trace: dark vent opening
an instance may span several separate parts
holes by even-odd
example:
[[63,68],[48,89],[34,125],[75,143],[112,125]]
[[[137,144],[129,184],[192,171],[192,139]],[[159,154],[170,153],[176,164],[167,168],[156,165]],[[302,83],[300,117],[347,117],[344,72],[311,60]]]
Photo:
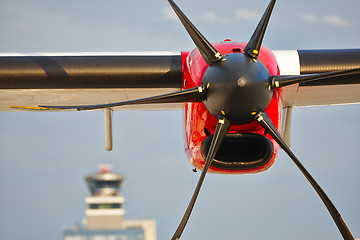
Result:
[[[267,163],[270,159],[273,153],[273,146],[270,140],[262,135],[256,134],[227,134],[225,137],[221,146],[213,161],[212,166],[223,169],[234,169],[234,170],[255,168],[262,166]],[[205,159],[210,146],[213,135],[211,135],[204,140],[201,146],[201,152],[204,159]]]

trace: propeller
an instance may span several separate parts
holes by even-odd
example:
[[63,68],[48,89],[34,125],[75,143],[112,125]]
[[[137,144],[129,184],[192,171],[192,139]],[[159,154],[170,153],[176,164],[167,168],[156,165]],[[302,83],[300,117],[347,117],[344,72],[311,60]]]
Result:
[[293,75],[285,76],[273,76],[272,79],[272,84],[273,88],[278,88],[294,84],[301,83],[316,81],[327,79],[330,79],[336,77],[343,77],[360,74],[360,68],[355,68],[355,69],[336,71],[329,72],[318,74],[308,74],[302,75],[296,76],[298,75],[292,76]]
[[215,49],[215,48],[197,29],[185,15],[175,3],[174,1],[170,0],[168,0],[168,1],[175,12],[187,31],[190,36],[199,50],[204,59],[207,64],[213,64],[218,61],[222,60],[222,56],[219,51]]
[[214,133],[208,153],[206,157],[205,164],[202,171],[196,187],[190,202],[184,215],[177,229],[172,238],[172,240],[176,240],[179,239],[186,225],[191,213],[198,195],[206,174],[215,156],[218,151],[225,136],[230,127],[230,122],[225,116],[220,116]]
[[263,38],[270,18],[273,9],[275,4],[276,0],[271,0],[271,1],[268,6],[264,13],[253,34],[249,41],[244,50],[248,55],[255,59],[257,59],[260,49]]
[[318,194],[321,199],[325,205],[338,228],[341,234],[345,240],[355,240],[340,214],[334,205],[326,194],[311,175],[301,163],[298,159],[286,144],[273,124],[268,116],[265,111],[263,111],[255,115],[255,118],[259,123],[265,130],[279,145],[286,153],[291,159],[303,174]]
[[33,108],[25,107],[17,107],[35,110],[57,110],[66,109],[89,110],[137,104],[169,103],[184,102],[203,102],[207,110],[218,120],[209,150],[206,156],[203,169],[192,197],[185,213],[172,239],[173,240],[179,239],[187,223],[208,170],[223,141],[226,134],[232,124],[245,124],[256,120],[279,145],[293,161],[310,183],[323,201],[344,239],[349,240],[354,239],[345,223],[334,205],[326,194],[285,143],[265,111],[268,107],[271,101],[274,89],[294,84],[346,76],[356,75],[360,73],[360,69],[345,70],[318,74],[294,76],[271,76],[264,64],[257,60],[265,32],[276,0],[271,0],[252,36],[246,46],[243,53],[231,53],[223,56],[196,28],[174,2],[173,0],[168,0],[177,15],[197,47],[205,61],[209,65],[204,74],[200,86],[171,93],[145,98],[114,103],[83,106],[41,106]]
[[[205,99],[205,93],[206,89],[204,85],[201,86],[183,90],[166,94],[159,95],[145,98],[132,100],[113,103],[105,104],[90,105],[74,106],[42,106],[34,107],[33,110],[64,110],[75,109],[79,111],[84,110],[91,110],[109,108],[128,105],[146,104],[163,103],[168,103],[191,102],[199,102]],[[24,108],[26,107],[13,106],[13,108]],[[25,109],[31,109],[29,106]]]

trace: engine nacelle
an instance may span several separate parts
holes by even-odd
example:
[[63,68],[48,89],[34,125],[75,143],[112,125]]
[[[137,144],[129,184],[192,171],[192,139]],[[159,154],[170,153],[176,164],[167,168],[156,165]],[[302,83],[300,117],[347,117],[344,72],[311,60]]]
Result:
[[[209,172],[224,174],[241,174],[256,173],[264,171],[270,168],[274,163],[279,147],[277,143],[271,138],[255,120],[245,124],[233,122],[230,129],[223,142],[209,169]],[[203,102],[189,102],[185,104],[185,151],[192,165],[197,169],[202,169],[204,165],[206,156],[217,124],[217,119],[208,111]],[[205,72],[209,66],[202,57],[198,49],[194,49],[191,53],[183,53],[183,88],[185,89],[200,86]],[[281,127],[282,109],[282,89],[274,89],[269,106],[265,110],[276,128],[280,131]],[[261,62],[267,69],[271,75],[279,75],[279,69],[275,57],[269,49],[261,46],[261,50],[257,60]],[[213,43],[213,46],[224,56],[231,53],[236,54],[243,54],[246,43],[232,42]]]

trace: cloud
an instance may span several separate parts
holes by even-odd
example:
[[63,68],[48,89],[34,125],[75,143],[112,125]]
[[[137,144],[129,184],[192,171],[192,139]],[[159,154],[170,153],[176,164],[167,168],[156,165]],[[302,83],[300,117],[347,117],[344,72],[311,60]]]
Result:
[[178,21],[178,19],[175,13],[172,8],[168,7],[163,7],[162,10],[163,14],[167,20],[168,19],[174,21]]
[[315,24],[330,25],[331,27],[342,28],[350,27],[351,26],[350,22],[345,19],[340,17],[340,16],[333,14],[335,15],[328,15],[318,16],[312,13],[298,13],[297,16],[299,19],[303,21],[311,24]]
[[201,13],[199,17],[200,19],[201,20],[208,23],[218,23],[223,24],[228,22],[228,19],[226,18],[220,17],[213,11],[207,11],[202,13]]
[[312,23],[318,23],[318,19],[317,18],[314,14],[310,13],[300,13],[296,15],[298,16],[297,17],[301,20],[305,22]]
[[243,8],[241,9],[236,10],[234,16],[238,19],[249,21],[258,21],[260,19],[261,15],[260,13],[254,10],[246,9]]
[[334,27],[338,27],[342,28],[346,27],[350,27],[350,22],[344,19],[343,19],[336,15],[327,15],[329,16],[324,16],[322,19],[323,22],[328,24]]

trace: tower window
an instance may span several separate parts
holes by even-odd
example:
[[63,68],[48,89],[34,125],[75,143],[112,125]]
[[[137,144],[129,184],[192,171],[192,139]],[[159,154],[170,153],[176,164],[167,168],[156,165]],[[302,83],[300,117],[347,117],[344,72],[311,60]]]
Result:
[[118,203],[101,203],[99,204],[89,204],[89,209],[118,209],[122,207],[122,205]]

